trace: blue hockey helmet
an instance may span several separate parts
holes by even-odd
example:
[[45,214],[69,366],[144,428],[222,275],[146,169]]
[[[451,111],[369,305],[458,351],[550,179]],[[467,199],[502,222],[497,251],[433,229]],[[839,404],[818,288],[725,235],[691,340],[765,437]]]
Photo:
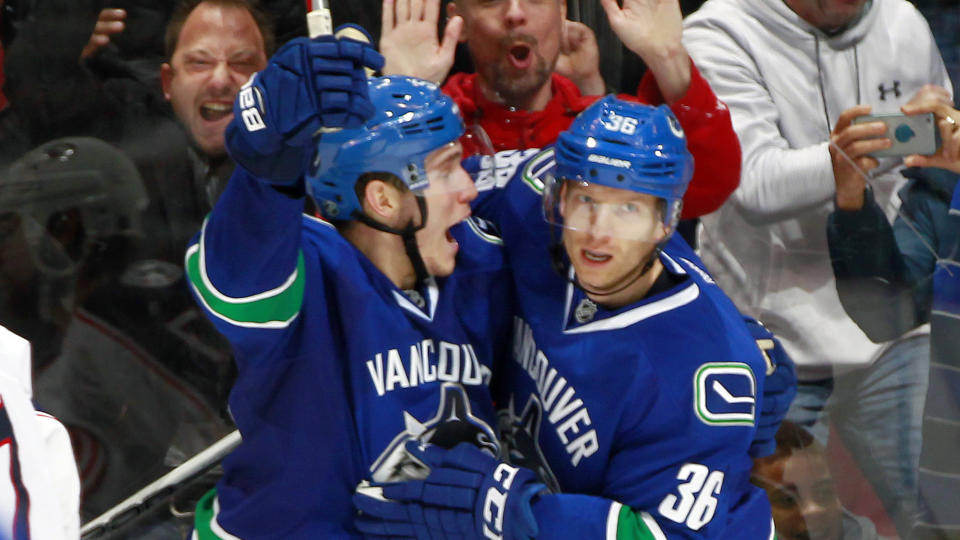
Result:
[[552,203],[546,199],[556,196],[560,181],[569,180],[644,193],[665,200],[668,208],[662,220],[671,230],[678,219],[682,199],[693,173],[693,159],[687,148],[683,130],[674,114],[666,105],[654,106],[621,100],[611,94],[586,108],[559,137],[554,147],[556,164],[555,181],[545,191],[545,212]]
[[385,76],[369,80],[369,97],[376,110],[375,115],[361,127],[323,134],[317,145],[317,154],[312,169],[307,176],[307,185],[323,216],[328,219],[350,219],[363,208],[355,193],[355,184],[359,176],[368,172],[388,173],[397,177],[412,191],[421,191],[429,185],[424,163],[426,156],[432,151],[458,139],[465,130],[457,105],[432,82],[405,76]]

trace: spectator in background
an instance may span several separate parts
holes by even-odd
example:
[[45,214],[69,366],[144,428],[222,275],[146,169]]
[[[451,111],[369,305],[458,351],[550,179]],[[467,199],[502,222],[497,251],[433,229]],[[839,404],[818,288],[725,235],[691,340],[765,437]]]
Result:
[[[157,68],[165,84],[147,83],[128,65],[110,61],[102,39],[118,40],[118,25],[130,26],[133,15],[128,13],[122,22],[100,9],[99,2],[72,2],[53,0],[36,6],[28,19],[22,21],[7,56],[7,95],[26,146],[19,153],[52,139],[67,136],[92,136],[115,144],[134,160],[145,182],[151,202],[145,216],[145,226],[156,239],[149,255],[180,266],[182,249],[209,210],[232,168],[217,140],[226,122],[202,122],[199,99],[212,91],[231,101],[240,85],[236,81],[265,66],[274,41],[271,27],[250,0],[193,0],[183,2],[172,19],[169,43],[170,68]],[[189,73],[177,68],[181,44],[203,59],[212,69],[199,71],[195,59]],[[252,50],[241,64],[225,55]],[[183,45],[178,39],[183,28],[187,30]],[[170,96],[174,116],[164,94]],[[86,53],[89,59],[77,62]],[[213,133],[200,132],[212,127]]]
[[[599,70],[599,54],[592,32],[584,25],[567,21],[565,0],[483,2],[479,0],[459,0],[447,4],[448,21],[442,39],[436,39],[439,0],[384,0],[380,49],[386,58],[384,74],[401,73],[439,82],[445,79],[452,64],[457,41],[466,42],[478,73],[452,75],[443,88],[458,104],[466,122],[482,125],[499,154],[497,178],[477,185],[480,190],[503,186],[522,158],[555,141],[560,132],[570,126],[575,116],[605,93],[605,84]],[[718,208],[739,182],[739,148],[725,109],[691,61],[680,40],[682,27],[680,9],[676,0],[654,4],[633,0],[625,0],[622,8],[614,3],[604,3],[612,28],[627,47],[644,58],[650,68],[633,99],[652,104],[669,103],[685,131],[697,168],[684,201],[684,217],[694,217]],[[554,72],[564,52],[563,63],[576,71],[571,79]],[[583,87],[589,95],[580,95]]]
[[[30,17],[22,20],[6,59],[11,112],[28,149],[65,135],[92,136],[112,144],[132,160],[143,181],[149,203],[141,219],[145,239],[130,246],[123,259],[87,266],[88,277],[99,285],[77,301],[72,315],[83,324],[72,324],[62,350],[56,351],[63,337],[50,333],[29,337],[33,343],[46,343],[44,361],[57,367],[38,390],[38,398],[54,397],[68,403],[77,416],[80,457],[96,466],[85,468],[84,518],[97,515],[224,434],[229,424],[225,398],[234,373],[229,346],[190,299],[183,280],[183,249],[202,222],[233,166],[223,152],[222,137],[208,127],[223,129],[225,122],[205,119],[209,96],[231,102],[244,78],[265,65],[273,35],[250,0],[194,1],[178,10],[178,31],[172,31],[170,66],[150,85],[121,63],[108,63],[109,44],[91,52],[89,46],[105,33],[112,42],[129,29],[136,12],[130,11],[122,21],[127,29],[115,34],[117,20],[104,21],[100,2],[53,0],[36,4]],[[116,365],[130,368],[127,376],[138,381],[154,379],[153,387],[166,391],[171,384],[188,405],[167,406],[178,411],[192,407],[196,416],[159,415],[152,445],[124,430],[129,426],[109,416],[109,412],[127,410],[126,420],[143,413],[142,402],[119,390],[114,377],[96,377],[91,369],[82,380],[69,377],[88,358],[115,358]],[[109,354],[104,352],[109,340],[91,340],[85,332],[103,332],[117,337]],[[95,391],[111,408],[90,406]],[[83,389],[71,395],[55,382]],[[150,451],[127,444],[133,438]],[[159,399],[153,403],[173,403],[173,399]],[[207,429],[210,436],[191,437]],[[172,445],[170,433],[181,439]],[[163,97],[166,89],[173,106]]]
[[771,506],[778,537],[784,540],[878,540],[876,529],[869,519],[852,514],[842,507],[827,461],[825,448],[800,426],[784,420],[776,434],[776,449],[773,455],[755,460],[751,477],[752,482],[766,490]]
[[906,164],[927,167],[904,169],[903,174],[910,179],[900,193],[902,204],[900,213],[891,227],[863,178],[851,175],[838,189],[848,191],[852,196],[837,199],[837,209],[829,215],[828,236],[839,295],[845,309],[872,340],[879,342],[891,339],[925,322],[931,322],[931,350],[929,384],[926,396],[923,424],[923,448],[920,458],[919,487],[920,514],[911,539],[955,538],[960,521],[955,502],[960,489],[960,468],[954,452],[960,445],[960,273],[960,132],[960,113],[946,99],[931,99],[903,106],[904,113],[935,112],[943,144],[935,156],[910,156]]
[[161,74],[164,97],[169,101],[178,119],[187,129],[194,143],[204,157],[211,172],[205,185],[207,200],[212,206],[234,166],[226,154],[224,143],[224,130],[233,116],[233,101],[240,87],[255,72],[263,69],[275,46],[273,35],[266,17],[262,12],[252,9],[246,0],[190,0],[180,4],[169,22],[165,39],[168,61],[161,66]]
[[864,140],[884,133],[880,122],[852,126],[853,117],[869,113],[896,112],[927,84],[935,84],[948,96],[951,85],[925,19],[904,0],[787,0],[781,1],[709,0],[685,21],[684,43],[720,98],[728,105],[743,148],[743,174],[740,187],[720,211],[704,218],[701,240],[703,260],[742,310],[766,322],[798,365],[799,393],[787,418],[814,429],[819,440],[825,441],[830,423],[863,470],[902,535],[910,531],[920,446],[920,427],[929,353],[928,336],[914,336],[883,344],[873,343],[845,312],[837,294],[826,239],[826,218],[846,177],[861,174],[851,162],[869,169],[876,201],[890,218],[897,208],[894,194],[903,182],[900,159],[888,158],[866,163],[864,154],[890,145],[889,139]]

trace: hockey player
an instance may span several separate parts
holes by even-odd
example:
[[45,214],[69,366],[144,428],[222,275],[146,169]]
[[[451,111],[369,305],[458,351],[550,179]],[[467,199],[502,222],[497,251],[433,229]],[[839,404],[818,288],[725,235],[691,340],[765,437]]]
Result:
[[[460,163],[463,125],[455,105],[432,83],[400,76],[365,81],[363,67],[378,68],[383,61],[372,49],[351,40],[327,37],[295,40],[286,46],[239,93],[226,145],[239,167],[186,255],[188,272],[195,298],[232,343],[239,372],[229,403],[244,442],[223,462],[224,473],[215,490],[199,501],[194,538],[343,538],[360,536],[353,525],[350,495],[360,479],[395,480],[417,473],[403,461],[404,440],[413,439],[449,446],[466,439],[496,455],[495,417],[488,383],[494,359],[508,353],[509,317],[490,317],[498,310],[509,310],[509,277],[503,266],[502,242],[468,217],[476,189]],[[326,221],[301,214],[306,190],[310,191]],[[539,488],[532,474],[515,485]],[[324,129],[313,160],[313,133]]]
[[80,482],[68,432],[57,418],[35,409],[33,402],[31,351],[31,343],[0,325],[0,465],[6,473],[0,483],[0,539],[36,539],[79,538],[79,518]]
[[[474,209],[501,225],[517,291],[518,314],[514,321],[513,361],[498,375],[507,381],[502,425],[512,463],[531,469],[552,489],[533,498],[532,512],[540,532],[537,538],[729,538],[766,540],[775,536],[765,493],[749,483],[752,456],[769,453],[769,440],[756,441],[756,423],[766,382],[781,418],[791,399],[789,361],[776,377],[765,378],[769,363],[783,352],[758,324],[745,325],[740,313],[710,277],[693,251],[673,232],[693,166],[679,122],[668,109],[625,102],[609,96],[586,109],[552,147],[527,162],[501,192],[494,191]],[[493,499],[475,476],[495,461],[461,445],[452,451],[408,444],[407,451],[432,469],[426,480],[360,487],[354,501],[362,512],[357,524],[372,536],[456,536],[458,519],[469,519],[504,538],[517,538],[499,507],[510,507],[509,493]],[[470,494],[488,503],[477,513],[469,503]],[[508,465],[500,465],[506,488],[513,473]],[[759,343],[773,353],[766,360]]]

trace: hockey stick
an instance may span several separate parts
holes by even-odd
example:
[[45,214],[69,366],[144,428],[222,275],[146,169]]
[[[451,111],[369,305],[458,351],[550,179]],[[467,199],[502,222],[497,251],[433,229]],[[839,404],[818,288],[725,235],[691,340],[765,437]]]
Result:
[[238,430],[229,434],[120,503],[85,525],[81,529],[81,538],[99,538],[125,525],[154,507],[157,503],[197,478],[215,466],[242,441]]
[[[331,12],[328,0],[307,0],[309,10],[307,14],[307,24],[309,37],[314,38],[321,35],[328,35],[333,33],[333,25]],[[340,29],[336,34],[336,37],[346,37],[369,44],[371,42],[366,35],[355,27],[348,26]],[[368,76],[372,73],[368,70]]]
[[323,35],[328,35],[333,33],[331,12],[329,8],[327,0],[307,0],[309,10],[306,17],[308,30],[308,34],[311,39]]
[[[306,0],[308,11],[306,17],[309,37],[312,39],[316,37],[333,34],[333,25],[331,11],[329,7],[329,0]],[[370,43],[369,39],[362,31],[350,26],[345,26],[335,33],[336,38],[347,37],[365,43]],[[322,127],[318,130],[317,135],[339,132],[342,128],[338,127]],[[368,77],[374,72],[368,68],[364,68]]]

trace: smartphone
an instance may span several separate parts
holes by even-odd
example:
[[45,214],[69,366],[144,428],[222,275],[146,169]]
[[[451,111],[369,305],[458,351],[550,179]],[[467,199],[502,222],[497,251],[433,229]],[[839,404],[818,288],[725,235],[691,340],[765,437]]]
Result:
[[893,145],[889,148],[870,153],[869,156],[878,157],[905,156],[914,154],[929,155],[936,153],[939,143],[939,134],[933,113],[927,113],[915,115],[906,115],[898,113],[891,114],[874,114],[861,116],[854,119],[854,123],[861,123],[879,121],[884,122],[888,128],[883,136],[889,138]]

